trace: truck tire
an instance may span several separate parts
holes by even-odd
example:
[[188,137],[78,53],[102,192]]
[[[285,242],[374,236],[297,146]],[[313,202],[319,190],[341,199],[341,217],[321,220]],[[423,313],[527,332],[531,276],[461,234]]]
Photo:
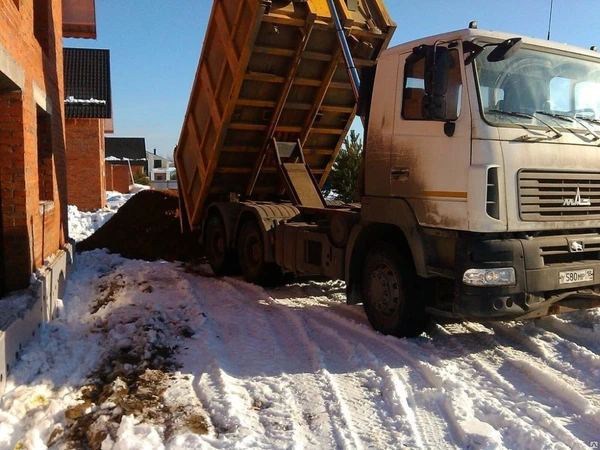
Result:
[[428,316],[425,310],[425,303],[418,298],[417,277],[410,261],[407,261],[394,245],[387,243],[378,243],[369,249],[366,256],[363,274],[362,287],[362,297],[365,310],[369,321],[376,330],[384,334],[400,337],[416,337],[424,331],[428,323]]
[[213,271],[216,276],[223,276],[236,274],[239,270],[239,266],[236,257],[235,250],[227,248],[227,241],[225,227],[221,218],[217,214],[210,217],[205,225],[204,234],[204,239],[205,253],[208,261]]
[[257,223],[253,220],[249,220],[244,223],[240,230],[238,238],[238,251],[239,261],[244,278],[247,282],[262,285],[273,285],[281,283],[282,279],[282,274],[281,270],[276,264],[265,261],[265,253],[262,233]]

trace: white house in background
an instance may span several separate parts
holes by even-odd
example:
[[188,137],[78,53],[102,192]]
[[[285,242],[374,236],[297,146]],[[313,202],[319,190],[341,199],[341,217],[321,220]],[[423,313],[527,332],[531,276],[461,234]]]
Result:
[[167,168],[162,168],[152,169],[151,176],[151,182],[158,181],[173,181],[174,179],[173,175],[177,172],[175,167],[169,167]]
[[167,158],[157,155],[155,148],[153,152],[146,152],[146,156],[148,167],[147,173],[149,174],[151,181],[169,181],[176,171],[173,161]]

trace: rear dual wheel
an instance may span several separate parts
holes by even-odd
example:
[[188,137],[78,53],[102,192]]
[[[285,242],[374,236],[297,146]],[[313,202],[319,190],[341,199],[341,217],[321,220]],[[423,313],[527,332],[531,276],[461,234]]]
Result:
[[232,275],[239,272],[239,265],[236,257],[235,250],[227,247],[227,239],[225,227],[223,221],[220,216],[214,215],[205,223],[204,236],[205,252],[208,261],[215,275],[220,276]]
[[265,249],[262,231],[254,220],[248,220],[241,227],[238,238],[238,254],[240,266],[245,280],[248,282],[261,285],[271,285],[280,284],[282,280],[282,271],[275,263],[265,261]]

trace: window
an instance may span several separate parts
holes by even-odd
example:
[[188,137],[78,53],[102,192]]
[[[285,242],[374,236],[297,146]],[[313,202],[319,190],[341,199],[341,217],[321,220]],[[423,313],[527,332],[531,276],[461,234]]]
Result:
[[162,168],[162,161],[158,159],[155,159],[153,164],[153,168],[157,169],[158,168]]
[[34,34],[40,45],[43,52],[47,54],[49,50],[50,31],[49,27],[50,21],[50,15],[51,11],[49,3],[52,0],[33,0],[34,18]]
[[[414,53],[406,59],[405,68],[405,73],[402,104],[402,118],[409,120],[427,120],[423,110],[424,99],[426,94],[425,89],[425,65],[426,59],[425,54],[418,54]],[[452,48],[449,52],[449,61],[448,82],[446,92],[444,96],[446,103],[446,120],[454,120],[459,118],[462,98],[462,83],[461,68],[458,50]]]
[[424,77],[425,79],[425,57],[415,60],[412,54],[407,60],[405,66],[405,79],[403,92],[402,117],[409,120],[423,120],[422,107],[425,90]]
[[[512,126],[520,126],[524,124],[546,128],[548,123],[553,127],[585,130],[589,127],[597,128],[600,117],[600,73],[597,62],[584,59],[578,55],[547,53],[543,51],[522,48],[510,58],[495,62],[488,61],[487,56],[492,50],[493,46],[485,49],[475,60],[475,65],[481,110],[488,123]],[[522,113],[517,115],[511,113]]]
[[51,124],[51,116],[38,107],[37,116],[37,137],[38,159],[39,202],[48,202],[53,201],[54,189],[54,167],[52,141]]

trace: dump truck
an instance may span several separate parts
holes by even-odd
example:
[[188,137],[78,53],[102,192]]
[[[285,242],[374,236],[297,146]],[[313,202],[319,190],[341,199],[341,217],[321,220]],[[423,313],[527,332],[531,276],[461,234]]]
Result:
[[[200,230],[208,261],[217,276],[241,272],[247,281],[260,284],[277,283],[284,274],[319,276],[345,280],[348,304],[362,304],[373,327],[384,334],[415,337],[424,330],[431,315],[479,321],[528,319],[600,306],[600,58],[597,52],[527,37],[481,30],[473,22],[467,28],[387,48],[396,26],[381,0],[229,1],[215,0],[176,155],[183,220],[192,228]],[[356,115],[364,123],[364,152],[359,204],[333,206],[320,192]]]

